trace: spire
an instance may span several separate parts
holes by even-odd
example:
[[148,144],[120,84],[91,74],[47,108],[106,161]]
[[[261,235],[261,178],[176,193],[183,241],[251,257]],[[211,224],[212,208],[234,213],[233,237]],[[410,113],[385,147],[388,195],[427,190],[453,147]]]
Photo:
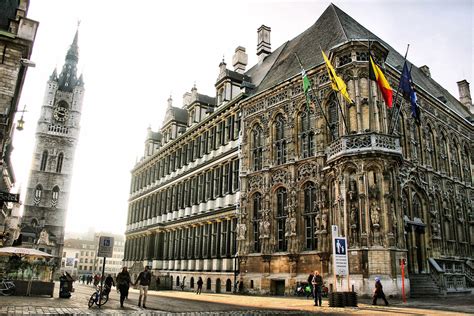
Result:
[[[60,75],[59,76],[59,89],[63,91],[72,92],[74,88],[77,84],[77,65],[79,57],[78,40],[78,29],[77,29],[72,43],[66,55],[65,62]],[[79,29],[79,22],[78,27]]]
[[50,77],[50,81],[56,81],[58,79],[57,74],[57,68],[55,67]]

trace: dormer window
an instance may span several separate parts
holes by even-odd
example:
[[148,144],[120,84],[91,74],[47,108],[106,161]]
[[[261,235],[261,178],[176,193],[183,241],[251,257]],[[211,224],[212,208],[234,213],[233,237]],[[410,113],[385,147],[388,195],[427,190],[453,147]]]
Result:
[[224,100],[224,89],[223,87],[218,90],[218,94],[217,98],[218,100],[218,104],[221,104]]
[[194,109],[190,111],[189,121],[189,125],[192,125],[195,121],[195,111]]

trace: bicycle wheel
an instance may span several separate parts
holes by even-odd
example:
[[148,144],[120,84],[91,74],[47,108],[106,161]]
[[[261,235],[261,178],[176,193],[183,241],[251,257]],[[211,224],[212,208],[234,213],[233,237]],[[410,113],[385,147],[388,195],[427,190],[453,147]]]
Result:
[[91,308],[94,304],[95,303],[97,294],[95,293],[93,294],[92,294],[90,298],[88,303],[88,307]]
[[99,302],[97,302],[98,305],[101,306],[107,303],[109,296],[106,294],[102,294],[102,296],[101,300],[100,305],[99,304]]

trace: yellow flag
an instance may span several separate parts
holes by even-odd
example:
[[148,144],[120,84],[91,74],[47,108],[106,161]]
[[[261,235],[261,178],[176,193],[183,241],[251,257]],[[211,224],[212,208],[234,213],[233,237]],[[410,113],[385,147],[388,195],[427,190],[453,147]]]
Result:
[[324,52],[322,50],[322,54],[326,64],[326,66],[331,82],[332,89],[336,91],[341,93],[344,98],[350,103],[348,104],[352,104],[354,103],[350,97],[347,91],[347,88],[345,83],[336,73],[330,62]]

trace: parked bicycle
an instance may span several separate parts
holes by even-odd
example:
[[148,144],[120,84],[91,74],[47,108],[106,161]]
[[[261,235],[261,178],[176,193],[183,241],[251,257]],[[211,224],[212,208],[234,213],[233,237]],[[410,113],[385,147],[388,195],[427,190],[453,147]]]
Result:
[[100,307],[101,306],[107,303],[107,302],[109,298],[109,294],[111,290],[109,286],[105,285],[104,284],[104,289],[102,292],[102,297],[99,302],[100,295],[101,291],[101,287],[99,286],[96,287],[96,290],[91,296],[88,303],[88,307],[90,308],[95,304]]
[[9,296],[14,294],[15,292],[15,284],[10,280],[6,279],[2,279],[0,282],[0,294],[4,296]]

